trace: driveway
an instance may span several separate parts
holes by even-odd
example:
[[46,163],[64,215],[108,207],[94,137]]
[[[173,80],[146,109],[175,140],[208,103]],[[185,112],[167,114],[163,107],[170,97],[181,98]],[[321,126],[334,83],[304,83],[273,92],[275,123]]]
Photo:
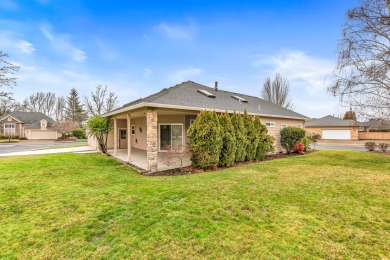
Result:
[[0,143],[0,154],[17,152],[21,152],[37,150],[45,148],[56,148],[63,146],[63,147],[76,146],[84,146],[82,145],[88,146],[87,142],[56,142],[49,140],[28,140],[26,141],[22,141],[18,143]]

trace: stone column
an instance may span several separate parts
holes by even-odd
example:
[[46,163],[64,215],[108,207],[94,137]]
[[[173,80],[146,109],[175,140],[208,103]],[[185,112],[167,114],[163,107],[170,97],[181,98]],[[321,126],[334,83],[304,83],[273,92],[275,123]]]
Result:
[[117,156],[117,152],[118,140],[118,133],[117,124],[117,120],[114,116],[113,121],[114,119],[114,156]]
[[158,154],[157,125],[158,127],[157,118],[157,112],[155,108],[148,108],[147,111],[146,115],[147,131],[147,160],[148,170],[152,172],[158,171],[157,170],[157,165],[158,163],[157,158]]
[[128,161],[130,164],[131,160],[131,115],[129,114],[127,114],[127,141],[128,157]]

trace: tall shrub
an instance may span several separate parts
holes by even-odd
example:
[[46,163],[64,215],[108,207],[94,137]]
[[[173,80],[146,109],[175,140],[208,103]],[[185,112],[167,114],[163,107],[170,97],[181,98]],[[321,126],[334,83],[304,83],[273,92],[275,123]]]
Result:
[[295,127],[285,127],[280,131],[281,137],[281,138],[280,142],[282,147],[286,149],[287,153],[289,154],[291,153],[291,149],[304,137],[305,137],[305,132],[306,131],[301,128]]
[[219,159],[219,165],[222,166],[232,166],[235,162],[235,157],[237,148],[236,145],[237,145],[236,140],[235,130],[231,121],[231,119],[230,115],[226,112],[225,113],[220,115],[219,117],[219,121],[221,126],[222,134],[222,144],[223,142],[221,153]]
[[266,155],[268,153],[274,150],[274,145],[273,147],[274,139],[272,136],[268,135],[268,130],[265,125],[263,125],[258,117],[257,116],[254,120],[254,125],[256,132],[256,133],[258,140],[258,144],[257,146],[255,159],[258,160],[262,160]]
[[237,147],[235,157],[235,162],[242,162],[245,160],[246,156],[246,146],[247,148],[246,132],[242,115],[234,112],[232,116],[231,115],[231,120],[235,131]]
[[100,116],[95,116],[89,120],[87,125],[88,127],[88,135],[96,138],[98,142],[99,146],[99,150],[103,153],[107,153],[107,145],[108,135],[112,130],[113,129],[112,124],[111,124],[109,119],[104,118]]
[[190,150],[192,154],[192,162],[194,166],[200,168],[204,169],[208,169],[217,167],[222,147],[222,133],[217,114],[215,112],[201,111],[194,122],[188,130],[188,134]]
[[250,161],[255,159],[256,155],[256,152],[258,144],[258,136],[255,129],[253,117],[247,114],[246,109],[244,112],[243,118],[244,122],[244,126],[246,130],[246,138],[247,142],[246,153],[246,161]]

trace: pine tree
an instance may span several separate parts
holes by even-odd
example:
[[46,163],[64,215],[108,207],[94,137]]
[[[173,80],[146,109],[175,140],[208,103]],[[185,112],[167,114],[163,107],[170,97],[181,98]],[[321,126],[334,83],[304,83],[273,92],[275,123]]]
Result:
[[246,160],[249,161],[254,160],[256,156],[256,151],[258,143],[258,141],[257,134],[255,130],[253,117],[247,114],[247,112],[245,109],[243,117],[244,122],[244,126],[246,130],[246,138],[247,142],[246,153]]
[[190,127],[188,131],[188,136],[190,149],[192,154],[192,162],[194,166],[204,169],[211,169],[217,167],[219,162],[219,157],[221,152],[222,146],[222,133],[220,124],[218,118],[217,114],[214,112],[201,111],[194,122]]
[[230,115],[226,112],[225,113],[220,115],[219,117],[219,121],[221,126],[223,143],[221,153],[219,159],[219,165],[222,166],[232,166],[235,162],[235,157],[237,148],[236,145],[237,145],[236,140],[235,130],[231,121],[231,119]]
[[237,148],[236,150],[235,161],[238,162],[242,162],[244,161],[246,157],[246,153],[247,141],[245,135],[246,137],[246,132],[244,124],[242,115],[238,114],[234,112],[231,118],[232,123],[235,130]]
[[70,93],[68,97],[67,98],[67,103],[66,114],[67,120],[71,120],[73,122],[77,122],[80,126],[82,122],[82,121],[86,120],[87,117],[79,98],[78,91],[74,88],[72,88]]

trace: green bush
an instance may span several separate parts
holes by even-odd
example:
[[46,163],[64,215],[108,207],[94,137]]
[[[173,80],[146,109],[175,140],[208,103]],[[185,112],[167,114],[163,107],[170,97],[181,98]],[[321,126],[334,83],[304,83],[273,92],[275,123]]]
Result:
[[257,143],[256,154],[255,159],[258,160],[262,160],[269,152],[274,151],[274,147],[273,145],[274,141],[273,137],[267,134],[268,130],[265,125],[263,125],[258,117],[257,116],[254,120],[254,127],[256,132],[258,145]]
[[85,132],[83,128],[78,128],[72,131],[72,136],[76,137],[77,139],[81,139],[85,138]]
[[280,142],[282,147],[286,149],[287,153],[289,154],[291,153],[291,149],[305,136],[305,130],[302,129],[297,127],[293,127],[289,126],[291,127],[286,127],[280,130],[281,137],[281,141]]
[[216,168],[219,162],[219,158],[221,151],[223,143],[222,136],[223,135],[217,114],[215,112],[201,111],[194,122],[188,130],[188,134],[190,150],[192,154],[192,162],[194,166],[200,168],[205,169],[209,169]]
[[219,159],[219,165],[222,166],[232,166],[235,162],[235,156],[237,148],[236,145],[236,137],[234,128],[232,124],[230,115],[226,112],[225,113],[220,115],[219,117],[219,121],[221,126],[222,134],[222,144],[223,142],[221,153]]
[[255,159],[256,157],[256,153],[259,140],[255,127],[253,117],[247,114],[246,109],[243,116],[244,126],[246,130],[246,140],[247,144],[246,151],[246,155],[245,160],[247,161],[251,161]]
[[245,161],[246,155],[247,140],[246,137],[246,130],[244,125],[244,121],[242,115],[235,113],[233,113],[232,117],[231,115],[231,120],[235,131],[237,147],[235,157],[235,162],[241,162]]
[[312,141],[311,136],[305,136],[304,139],[303,137],[301,141],[304,145],[304,150],[306,153],[306,151],[311,149],[311,147]]
[[19,136],[17,135],[7,136],[9,135],[0,135],[0,139],[19,139]]

